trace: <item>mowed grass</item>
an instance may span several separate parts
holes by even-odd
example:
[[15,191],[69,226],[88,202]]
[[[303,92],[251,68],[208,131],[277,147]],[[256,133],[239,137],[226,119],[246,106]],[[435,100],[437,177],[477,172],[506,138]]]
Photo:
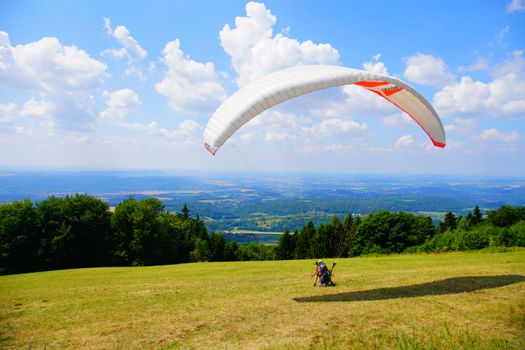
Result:
[[426,349],[525,349],[525,249],[502,253],[459,253],[352,258],[338,260],[335,271],[337,286],[333,288],[312,288],[313,260],[250,262],[202,263],[165,266],[80,269],[5,276],[0,276],[0,348],[11,349],[288,349],[364,349],[379,348]]

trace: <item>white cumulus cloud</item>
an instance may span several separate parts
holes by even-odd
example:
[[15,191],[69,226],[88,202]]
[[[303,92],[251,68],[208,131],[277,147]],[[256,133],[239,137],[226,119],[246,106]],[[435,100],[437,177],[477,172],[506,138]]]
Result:
[[341,109],[353,115],[359,114],[376,115],[383,115],[386,113],[390,113],[397,108],[385,99],[380,97],[364,88],[356,85],[347,85],[343,87],[344,99],[344,103],[339,105]]
[[193,120],[185,120],[180,123],[176,129],[171,130],[166,128],[161,128],[157,121],[152,121],[148,124],[136,123],[123,124],[126,128],[133,130],[142,131],[149,135],[155,136],[158,135],[177,141],[182,144],[189,145],[195,144],[194,140],[198,138],[196,134],[200,134],[203,128],[199,123]]
[[163,63],[166,65],[167,69],[164,79],[155,85],[157,92],[168,98],[170,106],[175,110],[179,112],[191,114],[204,114],[212,112],[226,97],[226,91],[219,82],[217,73],[212,62],[201,63],[194,60],[184,54],[180,47],[180,41],[177,39],[168,43],[163,50]]
[[[465,135],[469,137],[476,136],[480,133],[477,131],[478,121],[473,118],[453,118],[452,123],[443,125],[446,132],[453,132],[453,133]],[[449,146],[447,141],[447,148]]]
[[410,126],[414,124],[414,122],[410,116],[409,116],[405,113],[398,113],[394,114],[388,115],[382,118],[382,121],[384,125],[391,127],[405,127]]
[[14,118],[17,112],[17,104],[13,103],[8,103],[6,104],[0,104],[0,123],[6,123],[11,122]]
[[202,129],[201,125],[197,122],[193,120],[185,120],[179,124],[179,128],[180,132],[186,134],[190,134],[196,131],[198,131]]
[[321,134],[325,136],[341,134],[345,134],[351,132],[362,132],[368,130],[368,125],[365,123],[359,123],[349,119],[328,119],[320,122],[318,125],[314,126],[313,131]]
[[496,67],[491,74],[493,80],[486,82],[475,80],[469,76],[462,76],[459,82],[454,82],[446,86],[434,95],[434,104],[437,110],[447,115],[462,114],[478,114],[482,113],[492,116],[498,116],[513,115],[525,112],[525,60],[521,51],[515,51],[513,57]]
[[[103,85],[103,78],[107,68],[104,63],[92,58],[83,50],[73,45],[63,45],[56,37],[46,37],[34,42],[12,46],[7,32],[0,32],[0,86],[22,89],[39,95],[39,99],[33,98],[26,102],[20,112],[19,116],[39,116],[46,119],[39,122],[46,125],[38,127],[51,128],[57,126],[68,129],[87,128],[90,121],[95,115],[92,92]],[[22,125],[18,130],[23,134],[29,134],[27,125]]]
[[285,141],[295,141],[299,139],[300,138],[296,135],[286,132],[272,131],[274,130],[270,131],[267,131],[264,136],[264,140],[267,141],[271,142],[278,141],[278,142]]
[[475,128],[478,124],[477,120],[473,118],[461,118],[463,119],[458,118],[454,118],[454,123],[465,129],[471,129]]
[[255,140],[256,140],[257,136],[256,133],[252,132],[246,132],[248,133],[243,133],[240,137],[241,141],[246,142],[251,142]]
[[483,130],[480,134],[481,139],[488,141],[494,141],[506,143],[516,142],[519,138],[519,133],[515,131],[506,132],[502,132],[494,128],[490,128],[490,129]]
[[411,135],[403,135],[396,140],[394,144],[394,148],[398,150],[404,150],[408,149],[413,145],[415,144],[415,138]]
[[37,117],[48,116],[52,114],[57,107],[51,102],[47,100],[36,100],[32,98],[28,101],[24,103],[23,107],[20,113],[21,116],[35,116]]
[[339,52],[329,44],[324,43],[316,44],[309,40],[302,42],[280,33],[273,35],[273,27],[278,20],[263,3],[251,2],[246,4],[246,17],[235,17],[235,27],[226,24],[220,32],[220,42],[226,53],[230,55],[233,68],[238,74],[237,83],[240,87],[265,74],[284,68],[302,64],[337,64],[339,60]]
[[421,53],[417,53],[416,55],[405,58],[404,60],[407,66],[404,72],[405,78],[415,83],[437,87],[441,87],[454,80],[454,76],[448,69],[445,63],[441,58]]
[[281,142],[290,141],[295,141],[299,140],[303,137],[303,133],[310,130],[304,125],[311,123],[311,119],[295,115],[294,113],[284,112],[277,109],[272,109],[264,112],[244,125],[242,128],[242,134],[240,134],[240,139],[244,142],[251,142],[257,140],[273,142],[277,141]]
[[372,57],[372,61],[364,62],[363,65],[364,70],[379,74],[388,75],[388,71],[384,63],[380,61],[379,61],[381,57],[381,54],[377,54]]
[[105,121],[115,121],[113,122],[123,121],[128,114],[136,110],[140,107],[140,100],[137,94],[133,90],[129,89],[122,89],[112,92],[104,91],[103,95],[106,99],[105,105],[105,109],[100,113],[100,118]]
[[84,51],[74,46],[66,46],[61,44],[56,37],[46,37],[34,42],[23,45],[12,46],[7,33],[0,31],[0,85],[11,87],[23,88],[51,92],[59,90],[71,91],[88,89],[101,86],[103,74],[107,68],[105,64],[92,58]]

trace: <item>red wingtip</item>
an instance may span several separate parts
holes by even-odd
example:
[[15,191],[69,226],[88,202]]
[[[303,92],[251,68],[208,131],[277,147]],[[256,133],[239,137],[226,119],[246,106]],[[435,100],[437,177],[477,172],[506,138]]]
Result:
[[446,144],[444,143],[439,142],[432,139],[432,143],[433,141],[434,146],[442,148],[444,148]]
[[217,150],[217,148],[213,147],[211,147],[208,143],[204,143],[204,146],[214,157]]

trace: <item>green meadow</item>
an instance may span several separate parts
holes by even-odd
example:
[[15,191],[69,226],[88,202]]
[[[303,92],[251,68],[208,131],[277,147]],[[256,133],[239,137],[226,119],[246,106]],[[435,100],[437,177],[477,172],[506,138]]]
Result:
[[94,268],[0,276],[0,348],[7,349],[370,349],[374,348],[405,349],[525,349],[525,249],[507,252],[482,252],[364,257],[338,260],[334,271],[336,287],[314,288],[311,276],[314,266],[312,260],[210,263],[198,263],[149,267]]

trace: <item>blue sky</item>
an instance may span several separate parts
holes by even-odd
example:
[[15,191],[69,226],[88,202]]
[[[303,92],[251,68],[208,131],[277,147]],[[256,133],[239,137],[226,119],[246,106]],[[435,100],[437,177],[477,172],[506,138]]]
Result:
[[[364,173],[422,173],[523,176],[525,172],[525,1],[333,1],[197,2],[163,1],[138,2],[120,1],[0,1],[0,168],[25,168],[198,170],[305,171]],[[447,148],[434,149],[423,131],[396,108],[367,91],[356,86],[315,92],[267,111],[242,128],[213,158],[202,146],[202,132],[211,114],[227,96],[257,77],[285,67],[311,63],[333,64],[391,74],[411,84],[431,102],[441,117],[447,133]]]

